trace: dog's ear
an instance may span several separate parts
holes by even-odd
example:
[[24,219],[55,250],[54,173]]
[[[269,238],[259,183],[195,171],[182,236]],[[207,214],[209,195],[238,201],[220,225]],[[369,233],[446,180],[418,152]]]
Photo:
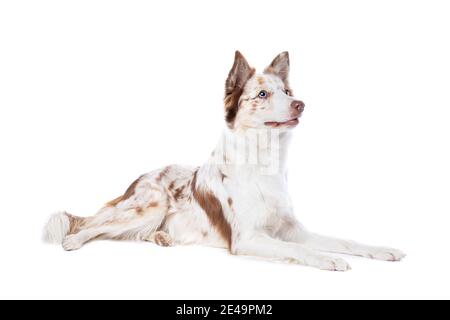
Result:
[[234,126],[234,121],[236,117],[239,107],[239,100],[244,88],[246,82],[251,78],[255,71],[255,69],[251,68],[246,60],[242,54],[236,50],[234,63],[230,71],[227,79],[225,85],[225,96],[224,100],[225,110],[225,118],[228,126],[231,128]]
[[247,81],[254,73],[254,69],[250,67],[248,63],[242,54],[238,51],[236,51],[235,54],[234,64],[229,72],[228,77],[225,84],[225,94],[226,96],[237,90],[242,90],[244,86]]
[[289,68],[290,64],[289,59],[289,55],[287,51],[285,51],[276,56],[272,62],[264,71],[266,73],[271,73],[276,75],[282,79],[285,83],[288,79],[289,73]]

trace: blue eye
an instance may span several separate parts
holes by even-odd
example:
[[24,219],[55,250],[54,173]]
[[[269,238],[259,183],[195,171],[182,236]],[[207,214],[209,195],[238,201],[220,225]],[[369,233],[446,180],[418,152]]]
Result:
[[266,98],[267,96],[267,92],[265,90],[261,90],[258,95],[259,98]]

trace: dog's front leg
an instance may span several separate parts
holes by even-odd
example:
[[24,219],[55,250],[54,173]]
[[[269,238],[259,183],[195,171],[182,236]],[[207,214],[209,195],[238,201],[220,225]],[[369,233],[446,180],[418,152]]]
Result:
[[300,264],[315,267],[323,270],[340,271],[345,271],[350,269],[350,266],[343,259],[322,255],[300,244],[287,242],[272,238],[264,234],[255,234],[255,235],[242,238],[233,243],[232,253],[239,255],[247,255],[275,259],[291,261]]
[[332,252],[346,254],[387,261],[399,261],[406,256],[401,250],[385,247],[370,246],[353,241],[334,238],[313,233],[308,233],[304,239],[304,245],[317,250],[328,252]]
[[307,231],[304,227],[297,222],[293,223],[291,222],[283,227],[278,234],[279,238],[285,241],[290,241],[301,244],[312,249],[327,252],[352,255],[387,261],[398,261],[407,256],[401,251],[393,248],[372,246],[362,244],[354,241],[335,238],[321,235]]

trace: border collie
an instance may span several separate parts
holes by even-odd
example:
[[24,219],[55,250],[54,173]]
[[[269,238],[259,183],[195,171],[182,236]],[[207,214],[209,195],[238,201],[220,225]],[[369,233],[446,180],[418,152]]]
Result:
[[172,165],[144,174],[134,181],[122,195],[106,203],[93,217],[80,217],[64,212],[53,214],[45,227],[44,238],[47,242],[61,243],[65,250],[75,250],[95,239],[144,240],[163,246],[198,244],[227,248],[230,254],[255,256],[292,262],[325,270],[345,271],[351,268],[343,259],[324,254],[327,252],[345,254],[389,261],[399,261],[406,255],[397,249],[364,245],[353,241],[333,238],[310,232],[296,219],[287,188],[286,156],[292,132],[297,125],[305,107],[303,102],[295,98],[288,82],[289,68],[289,56],[287,52],[280,53],[262,73],[256,73],[238,50],[225,84],[224,112],[226,125],[218,144],[205,164],[200,167]]

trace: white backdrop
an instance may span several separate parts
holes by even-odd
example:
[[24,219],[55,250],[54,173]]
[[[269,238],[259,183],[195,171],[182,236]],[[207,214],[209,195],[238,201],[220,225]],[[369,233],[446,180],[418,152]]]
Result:
[[[4,1],[0,3],[0,197],[0,298],[442,298],[449,298],[450,158],[449,144],[450,130],[450,26],[448,1],[234,1]],[[324,272],[304,267],[229,256],[225,251],[200,247],[161,248],[149,243],[94,242],[75,252],[64,252],[61,247],[45,245],[40,241],[42,227],[51,212],[62,209],[80,215],[91,215],[105,202],[119,195],[141,173],[172,163],[200,165],[210,154],[224,125],[222,103],[224,81],[237,48],[260,70],[278,53],[288,49],[291,59],[291,83],[297,97],[307,104],[290,151],[290,187],[298,218],[309,228],[317,232],[400,248],[409,255],[402,263],[389,263],[348,257],[353,270],[345,273]]]

